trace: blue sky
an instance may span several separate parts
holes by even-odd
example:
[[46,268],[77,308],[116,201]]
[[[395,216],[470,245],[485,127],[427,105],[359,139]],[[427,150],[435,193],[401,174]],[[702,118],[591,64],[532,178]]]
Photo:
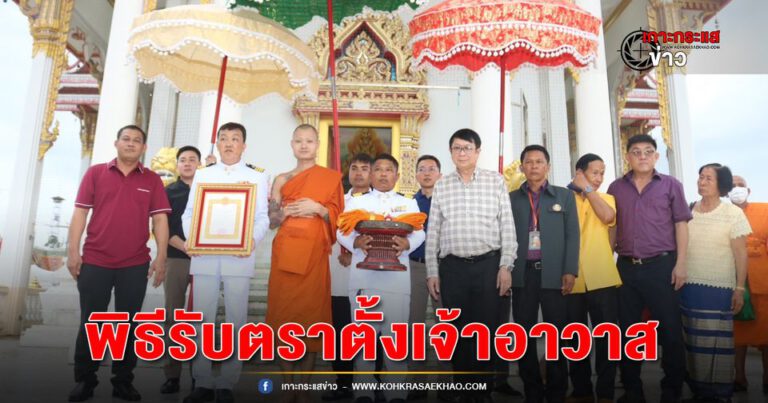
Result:
[[[688,74],[688,96],[694,139],[694,159],[697,166],[712,162],[728,164],[733,171],[746,177],[753,191],[751,200],[768,202],[768,175],[765,175],[766,167],[768,123],[765,113],[768,102],[768,75],[710,75]],[[14,62],[0,64],[0,75],[3,79],[3,95],[0,99],[0,140],[3,145],[0,149],[0,235],[4,232],[11,184],[15,167],[16,139],[22,123],[31,62],[31,43],[27,20],[13,3],[1,3],[0,8],[0,34],[6,59]],[[72,204],[79,180],[80,160],[79,123],[71,113],[56,113],[61,126],[61,136],[45,158],[38,222],[48,222],[51,218],[51,197],[58,195],[66,198],[61,216],[68,221],[72,211]],[[42,227],[38,232],[37,240],[43,239],[48,230]],[[721,24],[726,25],[726,16],[722,17]]]

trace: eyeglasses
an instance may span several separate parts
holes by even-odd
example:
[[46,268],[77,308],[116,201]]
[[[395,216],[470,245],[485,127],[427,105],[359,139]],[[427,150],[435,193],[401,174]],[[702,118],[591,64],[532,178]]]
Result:
[[437,167],[420,167],[422,168],[418,168],[417,173],[432,173],[437,172],[439,171]]
[[656,150],[650,149],[643,150],[635,149],[630,151],[628,153],[637,158],[639,158],[643,156],[648,157],[650,157],[656,153]]
[[475,147],[471,146],[452,146],[451,149],[452,153],[460,154],[463,153],[470,153],[474,151],[475,151]]

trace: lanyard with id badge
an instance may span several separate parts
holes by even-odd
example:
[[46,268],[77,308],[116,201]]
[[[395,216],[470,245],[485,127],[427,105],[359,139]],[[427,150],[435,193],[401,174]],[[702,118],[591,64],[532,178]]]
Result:
[[538,222],[540,211],[540,199],[538,199],[535,207],[531,193],[528,193],[528,197],[530,202],[532,219],[533,221],[533,229],[529,231],[529,240],[528,251],[537,251],[541,250],[541,238],[539,229]]

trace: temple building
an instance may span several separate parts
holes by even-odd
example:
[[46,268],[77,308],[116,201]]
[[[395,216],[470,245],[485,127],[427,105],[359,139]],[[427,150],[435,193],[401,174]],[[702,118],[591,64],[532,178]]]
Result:
[[[391,152],[400,162],[401,175],[398,190],[407,194],[416,192],[415,165],[420,154],[433,154],[441,160],[444,173],[453,170],[447,139],[459,128],[474,128],[483,138],[479,166],[496,171],[501,150],[505,167],[514,163],[525,144],[543,144],[552,155],[551,183],[565,186],[571,179],[576,158],[588,151],[599,155],[607,162],[606,184],[624,173],[623,146],[629,136],[649,132],[664,142],[670,173],[686,184],[689,198],[695,195],[691,129],[684,68],[663,66],[640,71],[628,67],[619,51],[627,35],[639,29],[656,32],[699,32],[730,0],[551,0],[556,3],[572,3],[601,20],[597,53],[586,69],[524,66],[508,72],[502,82],[499,67],[492,65],[472,74],[460,67],[413,69],[413,39],[408,24],[416,14],[440,1],[407,1],[387,12],[375,8],[386,1],[358,2],[371,5],[343,18],[334,28],[342,169],[348,156],[358,152]],[[129,45],[137,18],[152,12],[193,5],[223,10],[235,3],[221,0],[14,0],[27,18],[34,42],[32,67],[22,129],[15,142],[18,148],[13,199],[0,254],[0,268],[11,279],[0,287],[0,334],[21,335],[25,345],[71,345],[78,323],[77,288],[64,267],[56,285],[41,292],[34,283],[33,249],[47,240],[34,238],[33,222],[39,204],[49,202],[38,198],[45,155],[60,135],[53,111],[70,111],[81,120],[82,165],[70,174],[82,175],[89,166],[115,158],[114,138],[119,127],[134,123],[147,130],[148,138],[144,164],[173,178],[176,153],[167,149],[191,144],[208,153],[216,103],[216,93],[192,94],[178,91],[170,81],[143,81]],[[286,98],[270,93],[244,105],[224,96],[219,122],[239,121],[249,130],[244,160],[265,169],[271,177],[294,168],[289,142],[293,129],[302,122],[318,127],[321,143],[318,164],[331,166],[332,131],[331,85],[326,74],[321,74],[317,96]],[[327,72],[330,48],[325,14],[299,15],[308,22],[290,29],[311,51],[320,72]],[[251,316],[263,317],[273,231],[258,246],[259,273],[252,283]],[[500,81],[506,86],[503,149],[499,150]],[[162,306],[162,288],[148,290],[144,309]],[[284,0],[266,0],[262,3],[278,8],[284,3],[304,3]]]

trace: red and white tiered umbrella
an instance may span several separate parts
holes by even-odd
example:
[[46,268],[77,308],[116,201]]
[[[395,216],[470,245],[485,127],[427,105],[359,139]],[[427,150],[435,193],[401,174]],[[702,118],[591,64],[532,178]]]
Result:
[[451,65],[460,65],[474,73],[493,63],[501,69],[499,172],[503,170],[504,95],[505,72],[527,65],[542,67],[563,67],[584,68],[596,58],[601,20],[578,7],[570,0],[447,0],[418,13],[409,24],[413,45],[414,64],[418,66],[429,64],[441,70]]

